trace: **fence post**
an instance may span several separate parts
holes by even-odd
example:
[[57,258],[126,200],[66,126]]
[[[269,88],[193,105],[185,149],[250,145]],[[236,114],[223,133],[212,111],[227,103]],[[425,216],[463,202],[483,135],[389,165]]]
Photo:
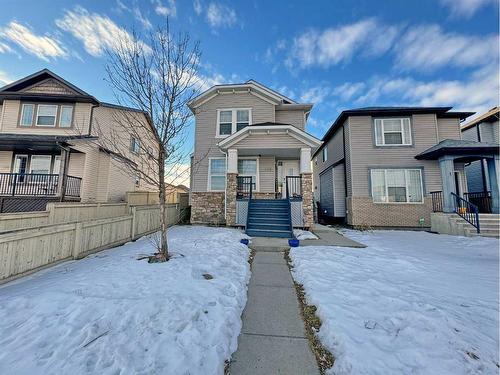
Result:
[[135,238],[136,233],[136,208],[137,207],[133,206],[131,208],[132,219],[131,236],[132,240],[136,239]]
[[73,250],[72,255],[73,253],[73,259],[78,259],[81,252],[81,246],[83,231],[83,222],[79,222],[75,224],[75,234],[74,239]]
[[48,224],[54,224],[55,208],[55,207],[54,203],[47,203],[46,206],[46,211],[50,212],[49,213],[48,220]]

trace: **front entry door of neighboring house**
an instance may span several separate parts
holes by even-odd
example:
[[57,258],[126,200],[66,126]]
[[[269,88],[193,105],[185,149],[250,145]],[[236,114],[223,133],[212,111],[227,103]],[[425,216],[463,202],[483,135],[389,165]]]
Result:
[[[286,198],[286,176],[299,176],[299,160],[282,160],[282,166],[281,170],[282,176],[281,175],[282,181],[282,198]],[[290,191],[289,192],[291,197],[295,194],[300,194],[300,186],[297,184],[293,184],[289,187]]]

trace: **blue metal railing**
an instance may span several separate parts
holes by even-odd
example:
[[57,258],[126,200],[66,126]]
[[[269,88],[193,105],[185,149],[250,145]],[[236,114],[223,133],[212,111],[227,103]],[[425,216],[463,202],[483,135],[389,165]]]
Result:
[[477,229],[477,233],[481,233],[480,232],[479,211],[477,206],[466,200],[456,194],[452,192],[451,194],[453,199],[454,208],[454,212],[458,214],[461,217],[472,225]]

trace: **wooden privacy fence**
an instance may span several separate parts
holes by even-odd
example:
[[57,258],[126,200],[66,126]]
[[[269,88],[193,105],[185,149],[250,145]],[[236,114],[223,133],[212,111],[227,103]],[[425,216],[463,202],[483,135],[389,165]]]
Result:
[[139,191],[134,192],[126,192],[126,200],[129,205],[144,205],[159,204],[159,192]]
[[116,217],[129,214],[129,206],[125,203],[96,203],[92,204],[72,203],[48,203],[46,211],[36,212],[10,213],[0,215],[0,233],[13,230],[32,228],[48,224],[69,223],[73,222]]
[[[43,224],[33,228],[18,229],[0,234],[0,283],[6,282],[23,275],[37,270],[43,267],[63,261],[82,258],[89,254],[122,244],[159,230],[159,205],[131,206],[129,212],[120,216],[98,219],[85,220],[68,223]],[[168,204],[166,214],[169,226],[177,223],[181,212],[181,207],[177,204]]]

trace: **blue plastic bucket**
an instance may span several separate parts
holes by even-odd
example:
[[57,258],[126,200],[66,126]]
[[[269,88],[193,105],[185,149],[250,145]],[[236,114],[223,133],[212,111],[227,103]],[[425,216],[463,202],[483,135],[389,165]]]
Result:
[[289,246],[294,247],[298,247],[299,245],[299,240],[297,239],[290,239],[288,240]]
[[243,239],[241,239],[240,242],[241,243],[245,245],[248,245],[249,243],[249,239],[245,238]]

